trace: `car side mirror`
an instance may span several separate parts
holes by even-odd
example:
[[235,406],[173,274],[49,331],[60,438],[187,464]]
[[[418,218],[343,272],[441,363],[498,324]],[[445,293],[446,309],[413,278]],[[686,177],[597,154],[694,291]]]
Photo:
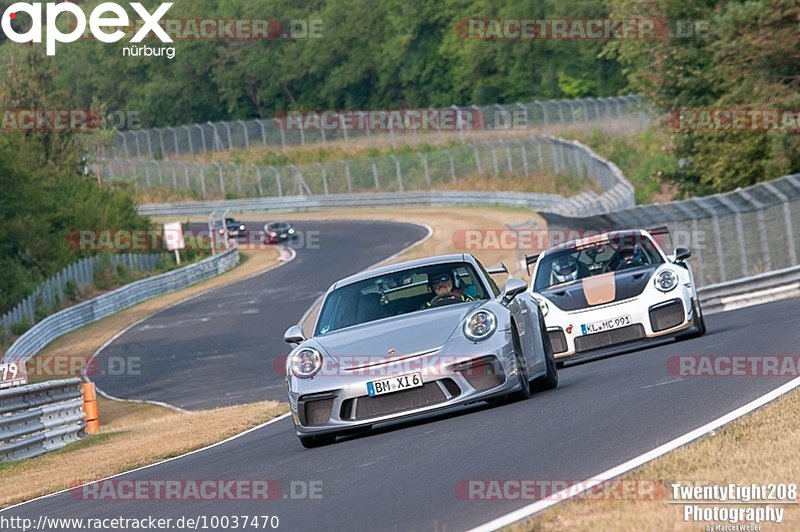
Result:
[[526,291],[527,289],[527,283],[519,279],[511,277],[506,281],[501,295],[501,299],[504,304],[508,304],[518,295]]
[[283,338],[286,343],[293,345],[297,345],[301,343],[306,340],[305,336],[302,329],[299,325],[294,325],[287,329],[285,333]]
[[683,262],[691,257],[691,251],[686,248],[680,247],[675,249],[675,257],[674,262]]

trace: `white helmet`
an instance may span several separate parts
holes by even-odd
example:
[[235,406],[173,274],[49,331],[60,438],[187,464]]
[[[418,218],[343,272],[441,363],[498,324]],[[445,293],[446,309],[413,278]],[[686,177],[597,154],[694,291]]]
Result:
[[552,264],[552,272],[555,279],[560,283],[562,283],[576,280],[578,275],[578,267],[577,260],[572,255],[566,254],[555,258]]

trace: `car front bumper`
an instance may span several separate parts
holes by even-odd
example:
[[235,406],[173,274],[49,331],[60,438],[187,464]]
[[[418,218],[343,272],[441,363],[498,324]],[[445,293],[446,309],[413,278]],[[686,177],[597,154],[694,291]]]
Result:
[[[545,319],[555,358],[561,360],[585,353],[590,353],[629,343],[673,336],[693,328],[696,305],[689,287],[681,286],[673,291],[663,294],[644,296],[591,308],[570,312],[551,312]],[[585,325],[611,320],[623,316],[630,316],[630,324],[601,332],[592,333],[584,330]]]
[[[437,410],[505,395],[519,388],[512,341],[509,331],[497,331],[490,339],[479,344],[471,344],[471,354],[455,356],[442,348],[422,355],[357,369],[346,369],[336,366],[323,371],[312,379],[300,379],[290,375],[287,379],[290,406],[298,437],[348,431],[378,423],[421,415]],[[423,386],[370,397],[367,390],[368,382],[415,372],[422,373]]]

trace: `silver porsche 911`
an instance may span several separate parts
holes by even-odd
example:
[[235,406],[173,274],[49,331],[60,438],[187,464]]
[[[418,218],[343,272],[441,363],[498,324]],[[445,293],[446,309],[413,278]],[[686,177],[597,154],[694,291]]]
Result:
[[[333,443],[338,435],[368,430],[374,424],[428,413],[438,409],[486,400],[493,401],[524,399],[533,391],[555,388],[558,380],[555,361],[539,306],[529,298],[516,298],[526,290],[525,282],[510,277],[501,291],[478,260],[470,254],[455,254],[421,259],[362,272],[334,283],[326,293],[311,337],[306,339],[300,326],[292,326],[284,335],[285,341],[295,346],[287,358],[286,370],[289,399],[297,435],[305,448]],[[505,273],[505,267],[492,270],[492,274]]]

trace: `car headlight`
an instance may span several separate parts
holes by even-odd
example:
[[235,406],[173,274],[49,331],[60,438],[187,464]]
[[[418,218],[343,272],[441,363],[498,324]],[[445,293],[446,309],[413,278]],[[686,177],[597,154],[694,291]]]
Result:
[[472,341],[477,342],[482,341],[490,337],[495,331],[497,327],[497,319],[494,313],[488,310],[482,309],[470,314],[467,318],[464,325],[464,333],[466,337]]
[[320,352],[312,348],[302,348],[291,356],[291,366],[292,372],[296,377],[305,379],[313,377],[322,368],[322,356]]
[[240,231],[244,231],[245,229],[245,225],[243,224],[239,226]]
[[549,304],[545,300],[533,297],[532,298],[538,305],[542,314],[542,317],[546,317],[548,315],[549,311]]
[[654,281],[655,287],[662,292],[668,292],[674,289],[678,284],[678,276],[671,270],[667,269],[661,271],[655,276]]
[[222,228],[221,228],[218,230],[219,234],[224,234],[225,232],[226,231]]
[[293,234],[295,233],[295,229],[294,228],[290,228],[288,231],[288,234]]

